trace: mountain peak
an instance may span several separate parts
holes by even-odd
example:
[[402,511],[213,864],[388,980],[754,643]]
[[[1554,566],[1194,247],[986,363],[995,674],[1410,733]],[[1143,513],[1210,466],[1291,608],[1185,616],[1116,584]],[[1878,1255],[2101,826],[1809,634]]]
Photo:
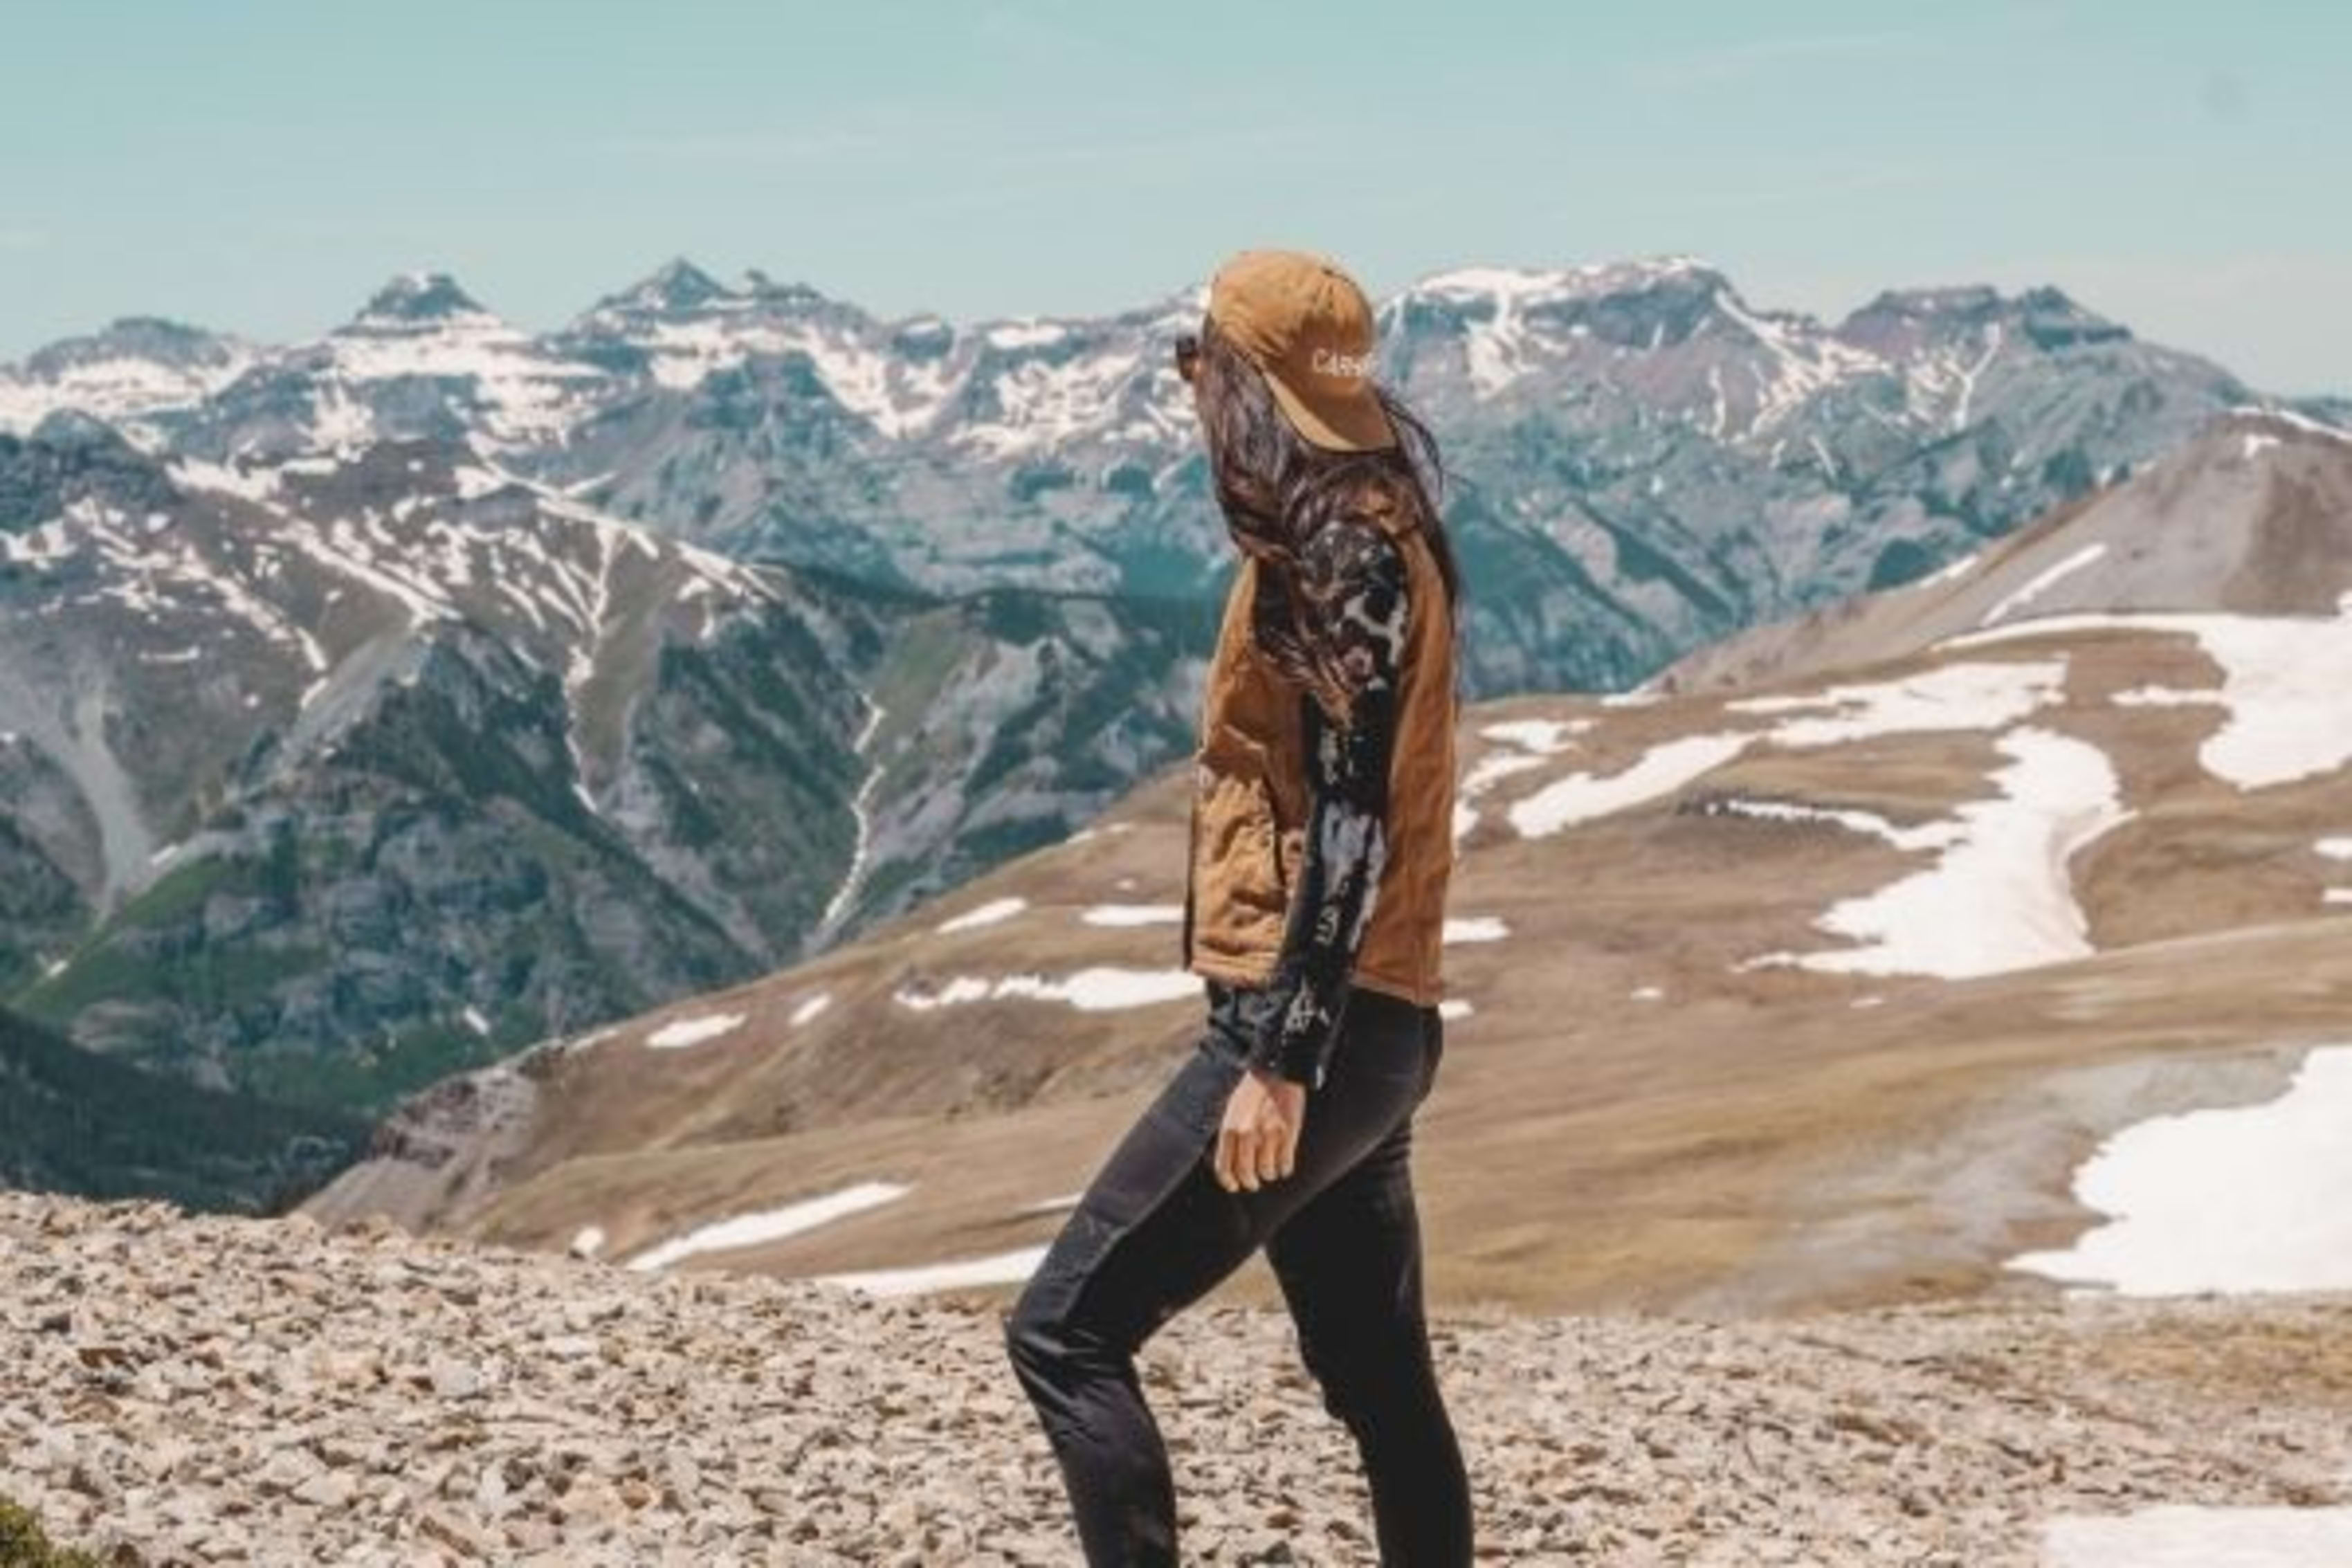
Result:
[[417,271],[399,275],[381,288],[362,310],[359,320],[397,322],[430,322],[488,314],[448,272]]
[[33,374],[51,375],[69,373],[74,367],[119,360],[138,360],[177,369],[199,370],[243,363],[248,350],[236,339],[153,315],[117,317],[96,333],[59,341],[37,351],[25,362]]
[[2130,338],[2129,330],[2090,310],[2053,285],[2035,286],[2006,298],[1991,284],[1974,283],[1883,290],[1841,322],[1836,335],[1876,347],[1896,339],[1910,341],[2004,323],[2022,332],[2034,345],[2046,349]]
[[730,290],[712,276],[681,255],[668,261],[628,291],[626,298],[642,306],[660,310],[691,310],[730,294]]
[[750,268],[745,274],[752,293],[764,306],[818,307],[833,304],[829,297],[810,284],[800,281],[779,282],[759,268]]
[[1685,254],[1668,254],[1559,268],[1463,268],[1429,275],[1406,289],[1406,294],[1445,297],[1484,296],[1520,300],[1637,294],[1665,289],[1695,287],[1705,293],[1728,289],[1727,275],[1704,258]]

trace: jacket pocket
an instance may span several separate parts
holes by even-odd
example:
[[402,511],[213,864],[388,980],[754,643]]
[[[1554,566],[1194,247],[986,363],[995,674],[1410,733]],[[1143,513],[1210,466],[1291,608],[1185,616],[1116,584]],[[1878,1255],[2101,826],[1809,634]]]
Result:
[[1287,914],[1289,890],[1280,861],[1280,835],[1268,785],[1261,773],[1238,764],[1238,756],[1213,754],[1201,763],[1195,804],[1193,850],[1194,942],[1206,949],[1230,956],[1271,956],[1279,947]]

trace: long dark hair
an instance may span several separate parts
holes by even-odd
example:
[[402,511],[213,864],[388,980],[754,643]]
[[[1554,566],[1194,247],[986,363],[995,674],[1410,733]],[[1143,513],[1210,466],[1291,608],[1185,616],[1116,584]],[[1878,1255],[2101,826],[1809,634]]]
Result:
[[1446,479],[1437,442],[1426,425],[1387,386],[1375,383],[1374,392],[1401,438],[1395,447],[1366,451],[1334,450],[1307,441],[1282,414],[1260,372],[1208,320],[1202,325],[1195,375],[1213,491],[1237,545],[1260,558],[1262,571],[1253,620],[1256,642],[1278,671],[1313,694],[1327,713],[1344,722],[1349,705],[1334,638],[1339,607],[1317,595],[1300,560],[1308,541],[1349,518],[1402,512],[1423,532],[1431,546],[1446,590],[1449,635],[1459,635],[1460,573],[1438,508]]

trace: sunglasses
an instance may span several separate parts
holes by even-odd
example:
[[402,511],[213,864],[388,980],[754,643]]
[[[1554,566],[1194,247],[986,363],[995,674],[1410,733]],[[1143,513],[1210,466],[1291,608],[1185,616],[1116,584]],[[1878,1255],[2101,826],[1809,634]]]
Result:
[[1177,335],[1174,343],[1174,359],[1177,371],[1181,378],[1190,384],[1193,380],[1201,352],[1200,339],[1197,333],[1187,332]]

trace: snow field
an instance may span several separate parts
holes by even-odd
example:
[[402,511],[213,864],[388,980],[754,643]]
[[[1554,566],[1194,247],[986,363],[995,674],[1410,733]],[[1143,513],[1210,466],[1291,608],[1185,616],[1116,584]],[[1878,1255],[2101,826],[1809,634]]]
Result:
[[2073,1191],[2083,1205],[2110,1217],[2064,1248],[2024,1253],[2008,1260],[2011,1268],[2133,1295],[2352,1289],[2352,1046],[2336,1045],[2311,1051],[2284,1094],[2256,1105],[2197,1110],[2138,1121],[2107,1139],[2077,1173]]

